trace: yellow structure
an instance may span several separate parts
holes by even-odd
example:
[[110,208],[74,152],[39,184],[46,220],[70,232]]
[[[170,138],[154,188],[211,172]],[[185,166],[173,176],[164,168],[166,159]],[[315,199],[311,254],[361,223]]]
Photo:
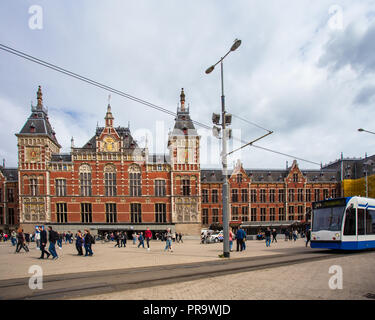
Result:
[[[344,197],[359,196],[365,197],[366,195],[366,179],[364,176],[363,178],[357,179],[346,179],[342,181],[342,188]],[[371,198],[375,198],[375,175],[371,175],[367,177],[368,183],[367,181],[368,189],[368,197]]]

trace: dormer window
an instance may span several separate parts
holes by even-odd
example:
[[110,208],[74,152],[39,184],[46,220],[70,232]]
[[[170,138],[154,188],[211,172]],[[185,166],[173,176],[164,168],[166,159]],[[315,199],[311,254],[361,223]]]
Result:
[[242,183],[242,174],[237,174],[237,183]]

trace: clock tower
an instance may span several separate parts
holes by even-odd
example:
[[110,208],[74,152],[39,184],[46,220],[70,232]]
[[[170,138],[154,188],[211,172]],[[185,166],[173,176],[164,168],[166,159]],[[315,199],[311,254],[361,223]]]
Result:
[[37,106],[31,106],[31,114],[20,132],[16,135],[18,139],[18,153],[19,197],[20,219],[21,227],[31,232],[34,225],[41,223],[47,223],[51,221],[51,198],[49,177],[48,164],[53,154],[59,153],[61,147],[56,138],[55,133],[48,119],[48,111],[43,104],[43,97],[40,85],[37,92]]
[[200,169],[200,160],[199,149],[200,138],[190,117],[189,108],[185,104],[185,94],[183,88],[180,95],[180,105],[178,108],[173,131],[169,133],[168,146],[170,154],[171,164],[172,198],[171,196],[172,206],[172,222],[175,223],[177,232],[200,235],[201,223],[201,210]]

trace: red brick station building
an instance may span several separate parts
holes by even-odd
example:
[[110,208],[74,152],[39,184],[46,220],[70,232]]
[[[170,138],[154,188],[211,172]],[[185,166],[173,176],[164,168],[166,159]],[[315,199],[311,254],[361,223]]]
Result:
[[[93,233],[119,230],[142,231],[149,227],[153,231],[164,231],[167,227],[187,235],[198,235],[203,227],[222,222],[222,186],[224,178],[220,169],[200,169],[200,138],[190,117],[189,109],[185,104],[185,95],[182,88],[174,128],[169,134],[168,143],[169,155],[149,154],[147,147],[141,149],[134,140],[128,127],[115,127],[110,105],[108,103],[104,127],[97,127],[93,137],[82,147],[75,147],[73,138],[69,155],[60,152],[61,147],[49,121],[47,110],[44,105],[40,86],[37,92],[37,105],[31,107],[31,114],[18,134],[18,168],[8,168],[0,165],[0,230],[8,231],[20,225],[25,231],[33,232],[35,225],[45,224],[54,226],[56,230],[74,232],[79,229],[90,228]],[[234,226],[241,224],[252,233],[259,227],[272,226],[279,228],[306,221],[311,213],[311,202],[340,195],[339,173],[334,169],[301,170],[295,160],[291,166],[281,170],[247,170],[239,161],[229,174],[230,196],[230,223]]]

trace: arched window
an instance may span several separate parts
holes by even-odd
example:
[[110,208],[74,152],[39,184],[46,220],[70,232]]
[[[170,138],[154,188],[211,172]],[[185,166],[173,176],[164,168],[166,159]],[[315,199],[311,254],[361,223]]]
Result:
[[38,181],[37,177],[33,176],[31,176],[29,182],[30,180],[30,195],[33,196],[38,196]]
[[104,178],[105,192],[105,196],[116,196],[117,194],[117,185],[116,174],[116,170],[115,166],[111,165],[107,165],[104,169]]
[[85,164],[83,165],[81,165],[79,169],[80,181],[80,195],[83,196],[91,196],[92,194],[92,183],[91,172],[91,168],[89,165]]
[[130,196],[141,196],[142,194],[141,185],[142,187],[141,174],[141,170],[139,166],[135,164],[134,164],[130,166],[129,171],[129,184],[130,188],[129,193],[130,191]]

